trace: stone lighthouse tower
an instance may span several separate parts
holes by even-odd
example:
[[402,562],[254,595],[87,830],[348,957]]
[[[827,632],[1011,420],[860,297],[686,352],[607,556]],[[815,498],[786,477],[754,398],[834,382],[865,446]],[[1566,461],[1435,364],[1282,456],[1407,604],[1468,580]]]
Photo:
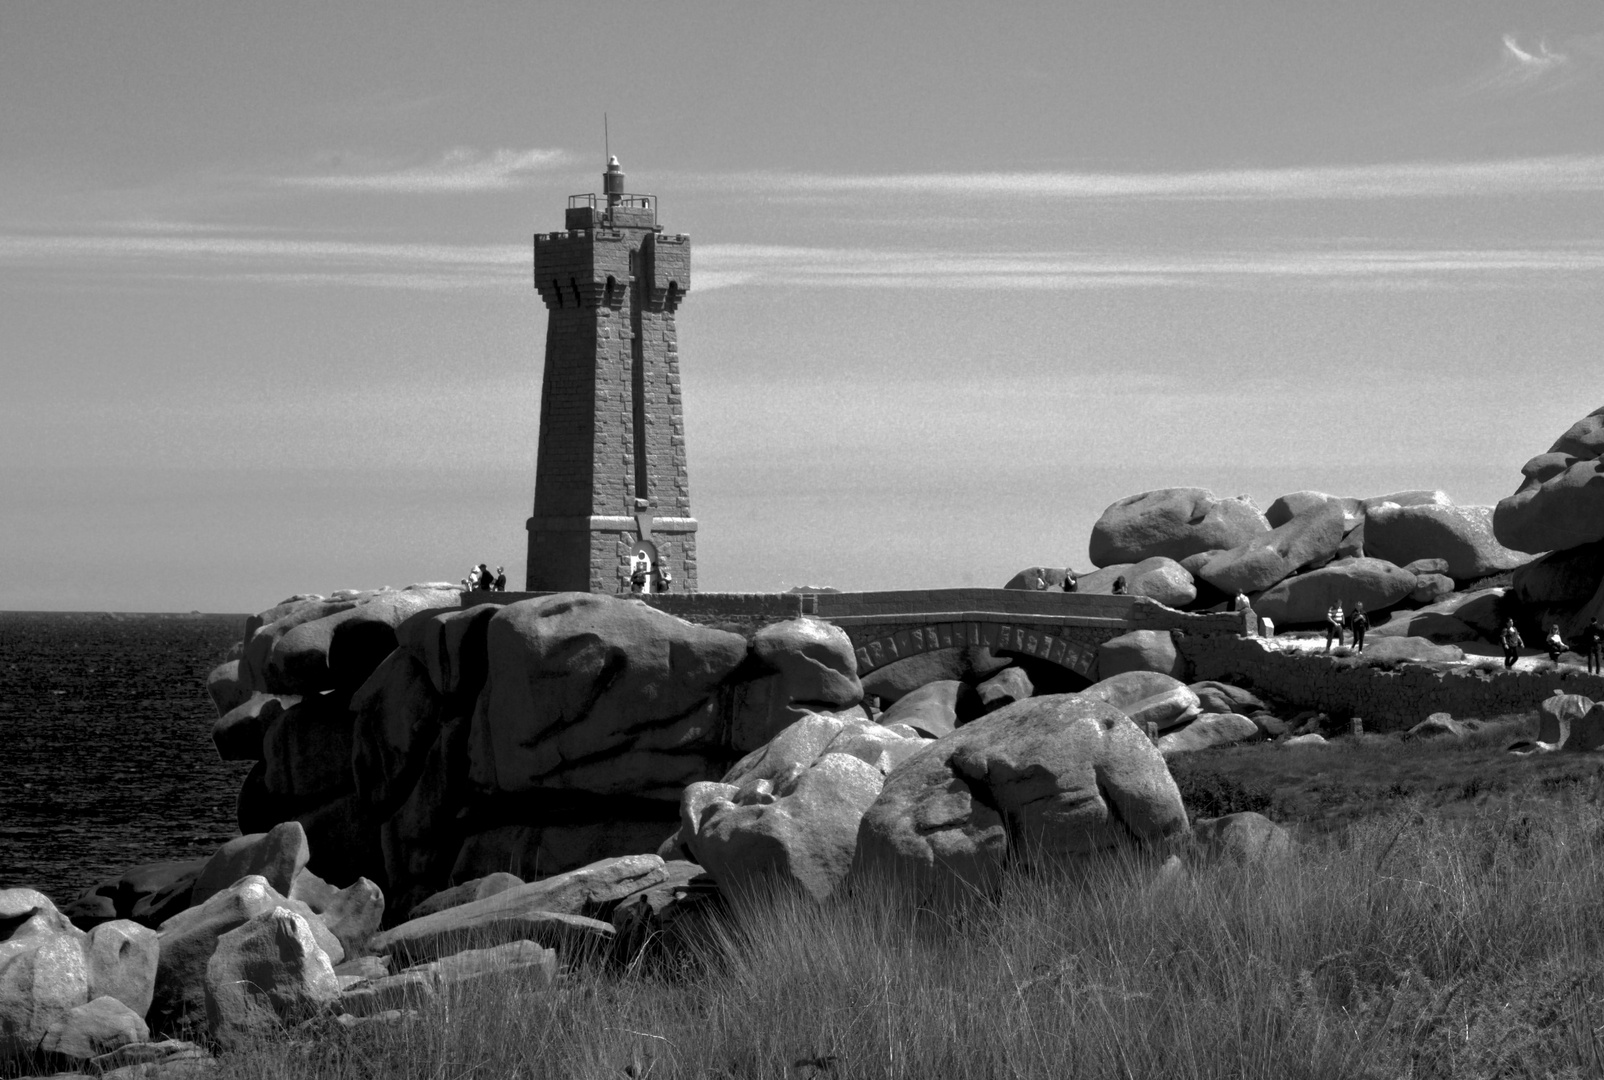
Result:
[[534,283],[548,310],[533,516],[527,522],[529,538],[525,588],[531,591],[628,591],[632,569],[643,561],[650,565],[650,587],[656,592],[667,569],[672,592],[696,589],[695,522],[690,511],[674,314],[690,284],[690,242],[684,234],[667,234],[657,222],[655,196],[624,193],[624,175],[615,156],[603,176],[604,194],[570,196],[563,231],[533,236]]

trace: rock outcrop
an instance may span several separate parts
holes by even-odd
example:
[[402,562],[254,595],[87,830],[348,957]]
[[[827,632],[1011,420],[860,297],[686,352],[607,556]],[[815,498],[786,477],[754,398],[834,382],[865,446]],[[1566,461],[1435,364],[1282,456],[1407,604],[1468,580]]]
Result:
[[1107,508],[1093,527],[1088,553],[1093,564],[1102,568],[1117,563],[1138,563],[1155,556],[1179,561],[1202,551],[1234,549],[1271,529],[1263,514],[1245,498],[1217,498],[1212,492],[1199,488],[1168,488],[1146,492],[1120,500]]
[[1511,549],[1536,554],[1552,550],[1566,550],[1604,540],[1604,407],[1579,420],[1553,443],[1548,452],[1530,459],[1521,471],[1525,479],[1515,493],[1497,503],[1492,526],[1499,542]]
[[1458,581],[1472,580],[1514,569],[1530,560],[1530,555],[1501,545],[1495,536],[1493,526],[1494,509],[1489,506],[1424,505],[1406,506],[1384,502],[1367,508],[1365,542],[1368,555],[1402,566],[1419,559],[1441,559],[1447,563],[1446,574]]
[[1389,561],[1368,557],[1344,560],[1287,579],[1253,599],[1252,607],[1260,615],[1271,619],[1280,627],[1321,623],[1331,604],[1339,602],[1349,611],[1356,602],[1364,604],[1367,611],[1373,614],[1391,608],[1409,596],[1416,586],[1416,578]]

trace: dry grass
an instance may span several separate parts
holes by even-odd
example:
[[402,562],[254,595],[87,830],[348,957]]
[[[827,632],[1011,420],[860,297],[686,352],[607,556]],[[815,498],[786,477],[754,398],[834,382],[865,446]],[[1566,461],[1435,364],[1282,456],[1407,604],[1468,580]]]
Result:
[[910,1077],[1560,1077],[1604,1074],[1604,812],[1598,784],[1545,786],[1456,815],[1435,813],[1421,800],[1394,800],[1369,818],[1308,837],[1293,858],[1273,866],[1195,865],[1184,883],[1156,883],[1153,861],[1127,855],[1012,879],[998,895],[925,900],[892,883],[870,884],[821,907],[783,894],[754,898],[676,964],[644,974],[594,965],[572,972],[559,990],[482,986],[405,1026],[307,1033],[225,1060],[226,1075],[271,1080],[287,1077]]

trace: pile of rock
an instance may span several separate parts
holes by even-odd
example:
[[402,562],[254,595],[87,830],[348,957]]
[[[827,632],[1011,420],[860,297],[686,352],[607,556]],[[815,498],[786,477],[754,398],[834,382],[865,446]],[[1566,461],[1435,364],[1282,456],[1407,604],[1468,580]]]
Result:
[[1525,478],[1517,491],[1497,504],[1492,524],[1500,542],[1520,551],[1546,554],[1516,571],[1513,580],[1514,593],[1541,626],[1558,623],[1568,640],[1593,618],[1604,618],[1604,409],[1599,409],[1575,423],[1544,453],[1530,459],[1521,470]]
[[[1502,591],[1459,592],[1466,584],[1525,565],[1531,557],[1502,545],[1494,535],[1492,506],[1456,506],[1441,491],[1406,491],[1365,499],[1302,491],[1279,497],[1262,513],[1248,497],[1221,498],[1202,488],[1164,488],[1129,497],[1108,507],[1093,528],[1088,551],[1096,570],[1078,575],[1078,591],[1107,594],[1121,577],[1127,592],[1182,609],[1201,610],[1226,603],[1240,591],[1248,596],[1255,611],[1281,627],[1318,626],[1334,601],[1349,611],[1360,602],[1373,617],[1397,609],[1402,620],[1384,632],[1444,640],[1472,640],[1497,627],[1496,608]],[[1033,567],[1015,576],[1006,587],[1060,586],[1067,568]],[[1403,612],[1418,608],[1426,611],[1419,625]]]
[[719,777],[740,757],[804,714],[853,708],[863,696],[847,635],[826,623],[799,620],[765,627],[752,638],[685,622],[640,603],[586,594],[563,594],[502,606],[459,607],[459,591],[422,587],[342,598],[299,597],[252,619],[240,659],[213,672],[211,686],[221,712],[213,739],[224,758],[256,761],[239,797],[239,827],[250,834],[293,819],[311,838],[313,869],[343,884],[361,875],[382,882],[398,913],[450,884],[504,871],[531,878],[569,870],[611,855],[652,850],[673,827],[684,786]]

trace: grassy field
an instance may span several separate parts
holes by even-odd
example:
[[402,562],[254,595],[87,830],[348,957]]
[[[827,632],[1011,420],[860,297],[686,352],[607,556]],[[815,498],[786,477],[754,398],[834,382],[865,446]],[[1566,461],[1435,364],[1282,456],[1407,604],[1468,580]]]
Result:
[[1121,856],[1013,878],[998,895],[934,901],[887,883],[866,884],[822,907],[784,895],[755,898],[671,959],[626,972],[599,963],[575,967],[558,990],[482,985],[410,1024],[346,1031],[330,1025],[225,1060],[226,1075],[251,1078],[486,1077],[1266,1077],[1576,1077],[1604,1075],[1604,800],[1596,757],[1509,758],[1495,733],[1466,746],[1369,740],[1307,752],[1264,746],[1194,756],[1176,769],[1186,786],[1232,778],[1283,815],[1304,810],[1297,853],[1274,866],[1191,863],[1184,881],[1156,879],[1156,858]]

